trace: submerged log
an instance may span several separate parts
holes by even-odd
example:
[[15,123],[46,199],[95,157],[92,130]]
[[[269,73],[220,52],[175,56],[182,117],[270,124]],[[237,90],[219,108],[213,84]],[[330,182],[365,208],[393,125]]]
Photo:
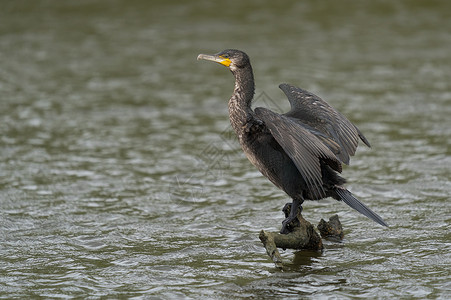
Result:
[[320,232],[322,238],[328,239],[330,240],[339,242],[343,240],[344,236],[343,229],[340,221],[339,220],[338,215],[333,215],[335,216],[330,217],[328,222],[327,222],[322,219],[321,220],[317,227]]
[[[304,219],[299,211],[297,217],[299,221],[299,225],[293,228],[292,232],[285,234],[281,234],[277,232],[268,232],[264,230],[261,230],[259,237],[265,248],[267,253],[278,268],[282,268],[282,259],[277,248],[300,250],[310,250],[319,251],[323,249],[322,241],[319,235],[315,230],[312,224]],[[288,212],[284,209],[286,216]]]
[[[264,230],[261,230],[259,237],[272,261],[275,263],[276,267],[282,269],[283,265],[281,256],[277,248],[300,250],[320,251],[324,249],[322,239],[316,231],[311,223],[304,219],[300,211],[299,211],[297,216],[299,223],[289,234],[281,234],[277,232],[268,232]],[[337,241],[341,241],[343,238],[343,232],[342,227],[337,215],[333,215],[327,222],[322,219],[318,226],[322,237]],[[289,211],[285,207],[284,211],[287,217]]]

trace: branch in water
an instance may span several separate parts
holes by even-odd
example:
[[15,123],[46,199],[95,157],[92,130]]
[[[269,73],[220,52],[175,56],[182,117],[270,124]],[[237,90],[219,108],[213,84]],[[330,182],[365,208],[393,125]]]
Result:
[[[261,230],[259,237],[265,248],[267,253],[275,264],[277,268],[282,269],[283,265],[282,259],[277,248],[288,249],[321,251],[324,247],[320,236],[315,230],[313,225],[304,219],[300,213],[298,213],[299,226],[295,227],[291,233],[287,234],[283,234]],[[341,241],[343,238],[343,230],[337,215],[333,215],[327,222],[322,219],[319,224],[318,227],[322,237],[336,241]]]
[[343,229],[340,221],[339,220],[338,215],[333,215],[335,216],[330,217],[328,222],[327,222],[322,219],[321,220],[317,227],[320,232],[322,238],[324,238],[333,241],[339,242],[343,240],[344,236]]
[[308,250],[319,251],[323,249],[322,239],[314,229],[313,225],[304,219],[301,214],[298,214],[299,226],[295,227],[293,231],[287,234],[283,234],[261,230],[259,237],[265,248],[267,253],[275,264],[277,268],[282,268],[282,259],[277,248],[300,250]]

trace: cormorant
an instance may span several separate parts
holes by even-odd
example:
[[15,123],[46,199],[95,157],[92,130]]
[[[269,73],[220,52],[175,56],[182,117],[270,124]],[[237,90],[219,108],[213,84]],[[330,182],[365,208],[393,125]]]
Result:
[[342,169],[341,163],[349,164],[350,156],[354,155],[360,138],[369,148],[370,143],[355,125],[321,98],[307,91],[285,83],[279,85],[291,104],[291,110],[281,115],[265,108],[259,107],[252,109],[251,105],[255,90],[253,72],[248,55],[240,50],[228,49],[213,55],[200,54],[196,59],[216,62],[229,68],[235,78],[235,86],[234,91],[228,103],[230,122],[247,157],[254,166],[275,185],[287,193],[292,199],[290,215],[282,222],[281,233],[289,233],[298,224],[297,213],[304,200],[318,200],[328,197],[341,201],[383,226],[388,226],[382,218],[357,199],[343,186],[346,180],[340,176]]

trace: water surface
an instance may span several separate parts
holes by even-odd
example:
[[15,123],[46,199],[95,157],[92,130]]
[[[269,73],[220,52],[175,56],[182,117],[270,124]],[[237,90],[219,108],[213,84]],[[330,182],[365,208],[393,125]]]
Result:
[[[334,298],[450,298],[450,258],[451,124],[450,5],[444,1],[371,1],[330,3],[313,1],[263,2],[230,1],[220,4],[209,1],[6,1],[0,14],[0,298],[134,297],[139,298]],[[278,231],[283,217],[280,210],[288,198],[255,170],[241,152],[227,120],[227,101],[233,89],[233,76],[221,66],[195,60],[198,53],[215,53],[226,48],[239,48],[250,54],[257,81],[255,105],[282,111],[290,106],[277,86],[285,81],[317,93],[355,122],[374,146],[370,149],[361,147],[344,173],[350,190],[387,220],[391,228],[382,228],[342,204],[330,199],[305,205],[304,216],[313,223],[338,213],[345,229],[345,241],[340,244],[326,242],[324,253],[284,251],[286,269],[282,272],[275,269],[257,238],[261,229]]]

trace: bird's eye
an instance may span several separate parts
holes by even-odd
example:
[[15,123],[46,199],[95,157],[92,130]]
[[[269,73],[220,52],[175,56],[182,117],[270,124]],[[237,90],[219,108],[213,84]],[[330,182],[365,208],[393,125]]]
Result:
[[224,58],[229,58],[229,55],[228,54],[227,54],[220,55]]

